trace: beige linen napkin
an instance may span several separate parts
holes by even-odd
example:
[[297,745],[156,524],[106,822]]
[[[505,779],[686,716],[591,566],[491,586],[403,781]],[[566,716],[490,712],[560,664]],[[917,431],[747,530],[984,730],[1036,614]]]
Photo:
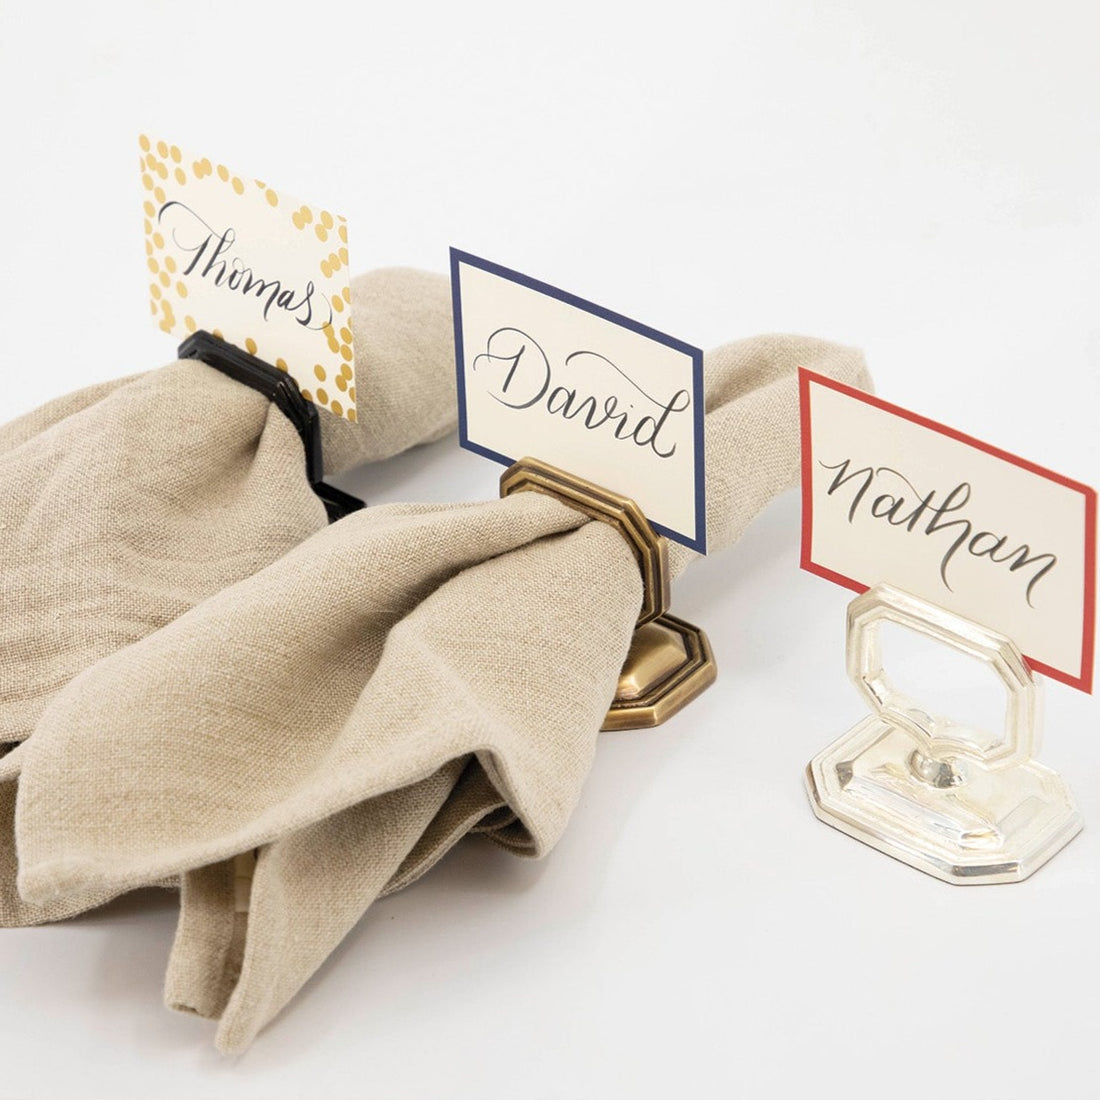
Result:
[[[633,555],[617,531],[536,493],[460,506],[388,506],[356,514],[319,533],[262,572],[216,595],[143,642],[107,659],[75,680],[50,706],[29,744],[17,816],[21,892],[39,905],[91,889],[120,890],[183,872],[183,908],[165,991],[170,1005],[220,1019],[216,1043],[224,1051],[241,1051],[297,991],[378,896],[412,881],[474,826],[515,851],[541,857],[556,843],[579,796],[638,614],[642,586]],[[723,346],[706,356],[708,539],[713,551],[734,542],[767,500],[798,479],[797,365],[805,365],[857,386],[869,385],[861,356],[852,350],[798,337],[763,337]],[[674,574],[696,555],[674,545]]]
[[[12,821],[23,742],[51,698],[81,670],[162,627],[208,596],[263,568],[327,523],[324,506],[308,485],[302,441],[286,416],[263,395],[196,360],[179,360],[155,371],[100,385],[60,398],[0,428],[0,746],[0,925],[58,919],[102,896],[39,907],[23,906],[16,897]],[[335,473],[441,436],[455,425],[453,338],[448,280],[441,275],[390,268],[353,279],[352,317],[357,349],[359,422],[354,424],[321,412],[326,471]]]

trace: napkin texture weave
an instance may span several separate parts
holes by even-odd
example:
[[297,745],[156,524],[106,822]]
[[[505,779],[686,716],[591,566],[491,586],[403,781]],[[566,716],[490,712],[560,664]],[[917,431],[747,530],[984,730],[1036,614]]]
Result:
[[[559,838],[580,795],[641,605],[641,582],[633,556],[618,532],[548,497],[528,492],[501,501],[460,506],[389,506],[355,514],[320,532],[263,571],[215,595],[138,645],[111,656],[75,680],[49,707],[28,747],[17,817],[22,894],[40,905],[95,889],[115,892],[183,873],[183,909],[165,988],[169,1005],[220,1019],[216,1043],[223,1051],[241,1051],[304,983],[378,896],[409,883],[475,827],[520,855],[544,856]],[[797,366],[804,365],[858,387],[870,384],[859,353],[806,338],[773,336],[727,344],[706,356],[708,537],[712,553],[735,541],[766,502],[798,480]],[[672,569],[681,571],[696,555],[674,545]],[[255,865],[242,873],[242,855],[256,851]]]
[[[264,568],[327,523],[324,506],[307,484],[302,443],[290,421],[266,397],[199,361],[179,360],[154,371],[102,384],[60,398],[0,428],[0,670],[0,926],[56,919],[105,899],[100,892],[41,907],[23,905],[14,891],[15,862],[11,825],[24,742],[50,700],[83,669],[161,628],[214,593]],[[321,411],[326,471],[337,472],[439,437],[455,426],[453,343],[448,280],[442,276],[406,269],[388,269],[353,279],[352,320],[356,341],[360,419],[354,424]]]

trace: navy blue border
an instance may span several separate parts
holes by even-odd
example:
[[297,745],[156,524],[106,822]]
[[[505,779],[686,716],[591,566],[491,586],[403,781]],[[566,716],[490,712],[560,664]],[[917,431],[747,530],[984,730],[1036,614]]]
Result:
[[560,301],[691,357],[694,394],[693,429],[695,453],[695,505],[696,525],[694,538],[651,521],[654,530],[702,554],[706,554],[705,401],[702,350],[662,332],[558,288],[451,246],[449,250],[455,351],[459,441],[463,448],[507,466],[516,460],[475,443],[468,437],[459,265],[466,264]]

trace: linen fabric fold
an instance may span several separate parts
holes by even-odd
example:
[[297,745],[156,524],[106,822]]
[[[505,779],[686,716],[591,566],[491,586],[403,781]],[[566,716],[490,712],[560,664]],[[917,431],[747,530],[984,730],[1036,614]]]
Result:
[[[268,565],[327,524],[326,510],[307,482],[302,442],[288,418],[264,396],[197,360],[178,360],[163,368],[70,393],[0,428],[0,656],[0,926],[61,918],[109,897],[98,891],[42,907],[21,904],[16,893],[12,821],[24,742],[52,698],[79,672],[164,626],[207,597]],[[440,437],[456,423],[449,283],[444,276],[407,269],[387,269],[353,278],[351,311],[357,351],[359,422],[352,423],[321,412],[326,472],[338,472]]]
[[[559,838],[580,795],[641,605],[641,580],[633,555],[617,531],[540,494],[526,493],[479,505],[389,506],[355,514],[317,534],[265,570],[216,595],[139,644],[109,657],[80,676],[49,706],[28,746],[17,814],[21,892],[40,905],[93,889],[117,891],[183,873],[183,909],[169,968],[166,997],[171,1006],[220,1019],[216,1042],[223,1051],[243,1050],[305,982],[376,898],[414,880],[473,828],[522,855],[544,856]],[[775,336],[727,344],[705,356],[708,539],[713,552],[735,541],[766,501],[798,480],[797,366],[803,365],[858,387],[870,382],[856,351],[809,339]],[[674,545],[671,564],[677,573],[696,555]]]

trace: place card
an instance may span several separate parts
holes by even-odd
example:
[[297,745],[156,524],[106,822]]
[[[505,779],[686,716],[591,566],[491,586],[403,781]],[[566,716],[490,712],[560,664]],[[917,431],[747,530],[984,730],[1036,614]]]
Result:
[[569,293],[453,248],[451,263],[461,446],[506,465],[526,456],[538,459],[635,500],[657,531],[701,553],[706,552],[702,352],[692,346]]
[[255,179],[245,178],[220,164],[143,135],[139,140],[151,313],[161,329],[180,338],[203,328],[292,375],[306,398],[348,420],[356,420],[356,394],[346,220]]
[[884,582],[1000,632],[1016,643],[1034,669],[1087,692],[1092,691],[1095,623],[1097,498],[1095,490],[944,425],[805,369],[800,372],[803,513],[802,568],[859,592]]

